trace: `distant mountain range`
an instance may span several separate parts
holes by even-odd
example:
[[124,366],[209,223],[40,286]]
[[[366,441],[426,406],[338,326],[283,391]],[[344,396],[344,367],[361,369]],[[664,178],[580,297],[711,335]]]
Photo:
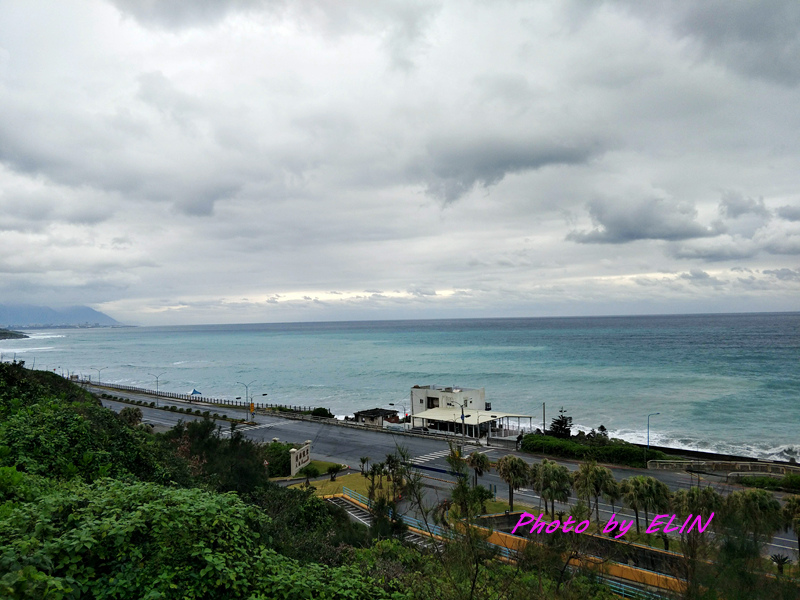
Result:
[[103,327],[122,326],[123,324],[103,313],[86,306],[75,306],[60,308],[54,308],[32,305],[0,305],[0,327],[15,328],[66,327]]

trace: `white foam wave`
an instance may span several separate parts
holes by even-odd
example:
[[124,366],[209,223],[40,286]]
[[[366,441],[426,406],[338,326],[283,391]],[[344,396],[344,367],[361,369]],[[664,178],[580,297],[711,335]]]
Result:
[[4,354],[8,353],[9,354],[15,353],[18,354],[23,354],[32,352],[37,351],[45,351],[54,349],[54,347],[36,347],[34,348],[9,349],[0,348],[0,352]]
[[60,334],[33,334],[27,334],[29,337],[29,339],[44,339],[59,338],[63,338],[67,336]]
[[[800,458],[800,448],[788,444],[777,446],[745,442],[727,442],[719,440],[698,439],[690,436],[680,436],[668,433],[650,431],[650,445],[671,448],[755,458],[769,460],[787,461],[793,458]],[[622,439],[629,442],[640,444],[647,444],[647,430],[620,429],[618,430],[609,430],[609,436]]]

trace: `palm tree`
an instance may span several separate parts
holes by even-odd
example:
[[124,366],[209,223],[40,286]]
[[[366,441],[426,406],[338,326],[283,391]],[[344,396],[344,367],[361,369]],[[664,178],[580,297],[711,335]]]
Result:
[[774,554],[769,557],[776,565],[779,575],[783,575],[784,571],[784,566],[791,563],[790,557],[780,554]]
[[612,513],[615,513],[615,503],[621,498],[620,484],[613,477],[606,482],[603,488],[603,498],[611,505]]
[[743,491],[737,491],[728,496],[726,503],[726,511],[733,521],[744,531],[752,534],[754,544],[758,545],[769,540],[784,525],[781,505],[769,491],[761,489],[748,489]]
[[653,477],[645,476],[644,486],[646,491],[644,499],[644,504],[646,527],[649,527],[649,517],[648,510],[652,510],[654,515],[661,511],[666,512],[670,506],[671,493],[667,485]]
[[794,531],[798,541],[798,554],[800,557],[800,496],[794,495],[787,498],[782,511],[784,519],[786,525]]
[[498,474],[509,486],[509,500],[510,510],[514,511],[513,502],[513,491],[523,486],[529,479],[529,467],[523,460],[513,455],[508,455],[501,458],[497,463],[496,467]]
[[642,483],[639,476],[635,476],[624,479],[620,484],[621,498],[624,504],[634,511],[636,521],[637,533],[640,533],[639,511],[643,504]]
[[563,502],[567,502],[572,490],[572,477],[569,471],[565,466],[561,466],[554,462],[544,459],[539,467],[540,489],[541,496],[545,501],[545,506],[549,499],[551,506],[551,514],[555,517],[555,509],[554,505],[556,501]]
[[368,475],[366,475],[370,458],[369,456],[360,457],[361,474],[365,476],[365,477]]
[[614,481],[613,475],[609,469],[599,466],[594,460],[581,464],[578,470],[574,475],[574,483],[576,491],[587,499],[590,514],[592,509],[592,499],[594,497],[596,517],[596,521],[599,525],[600,520],[599,515],[599,498],[602,494],[609,481]]
[[478,477],[482,476],[485,473],[490,471],[491,465],[489,458],[483,453],[475,451],[468,456],[466,460],[467,466],[474,470],[474,487],[478,487]]
[[672,497],[672,502],[673,508],[677,514],[682,517],[688,517],[688,515],[697,515],[708,516],[712,513],[718,513],[724,505],[724,498],[713,488],[709,486],[703,488],[697,487],[693,487],[686,490],[680,490],[674,493]]

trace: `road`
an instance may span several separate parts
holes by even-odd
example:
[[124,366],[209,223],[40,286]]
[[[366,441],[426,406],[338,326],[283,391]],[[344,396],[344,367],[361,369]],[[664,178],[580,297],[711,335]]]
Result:
[[[368,456],[374,461],[380,461],[401,446],[408,451],[414,463],[440,469],[448,469],[446,461],[448,446],[446,440],[395,434],[256,414],[254,426],[244,426],[240,429],[249,439],[264,442],[277,438],[285,442],[300,442],[312,440],[312,458],[348,465],[358,471],[361,457]],[[665,483],[672,491],[689,488],[697,484],[697,477],[687,473],[609,466],[615,478],[619,480],[636,475],[650,475]],[[447,475],[422,471],[427,488],[426,499],[431,505],[449,497],[450,485],[454,478]],[[202,418],[140,406],[144,422],[171,428],[180,421],[194,420]],[[530,464],[541,462],[542,458],[525,453],[468,443],[463,448],[467,454],[477,449],[487,454],[492,463],[509,454],[515,454]],[[159,397],[159,404],[193,408],[244,418],[248,415],[247,410],[228,407],[211,407]],[[792,534],[779,533],[767,547],[766,555],[778,553],[793,556],[797,551],[797,540]],[[479,479],[483,486],[496,485],[499,498],[508,500],[508,486],[493,470]],[[616,513],[617,520],[634,518],[633,512],[618,505],[613,511],[611,505],[600,500],[601,519]],[[515,501],[538,508],[542,500],[533,490],[522,488],[514,492]],[[724,495],[742,488],[735,485],[704,480],[702,485],[711,485]],[[154,396],[113,390],[113,395],[149,402],[154,401]],[[103,405],[116,411],[131,405],[102,398]],[[556,458],[551,459],[573,471],[577,470],[580,462]],[[556,510],[567,510],[578,501],[573,496],[568,503],[556,503]],[[230,430],[227,421],[219,421],[225,435]],[[641,525],[644,529],[644,515],[640,514]]]

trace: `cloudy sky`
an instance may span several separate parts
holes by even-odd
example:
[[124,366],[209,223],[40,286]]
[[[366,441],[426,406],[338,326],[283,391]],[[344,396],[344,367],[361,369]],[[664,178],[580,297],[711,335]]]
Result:
[[0,2],[0,304],[87,304],[127,323],[158,324],[497,316],[530,316],[800,310],[800,2],[667,1],[273,0],[21,0]]

